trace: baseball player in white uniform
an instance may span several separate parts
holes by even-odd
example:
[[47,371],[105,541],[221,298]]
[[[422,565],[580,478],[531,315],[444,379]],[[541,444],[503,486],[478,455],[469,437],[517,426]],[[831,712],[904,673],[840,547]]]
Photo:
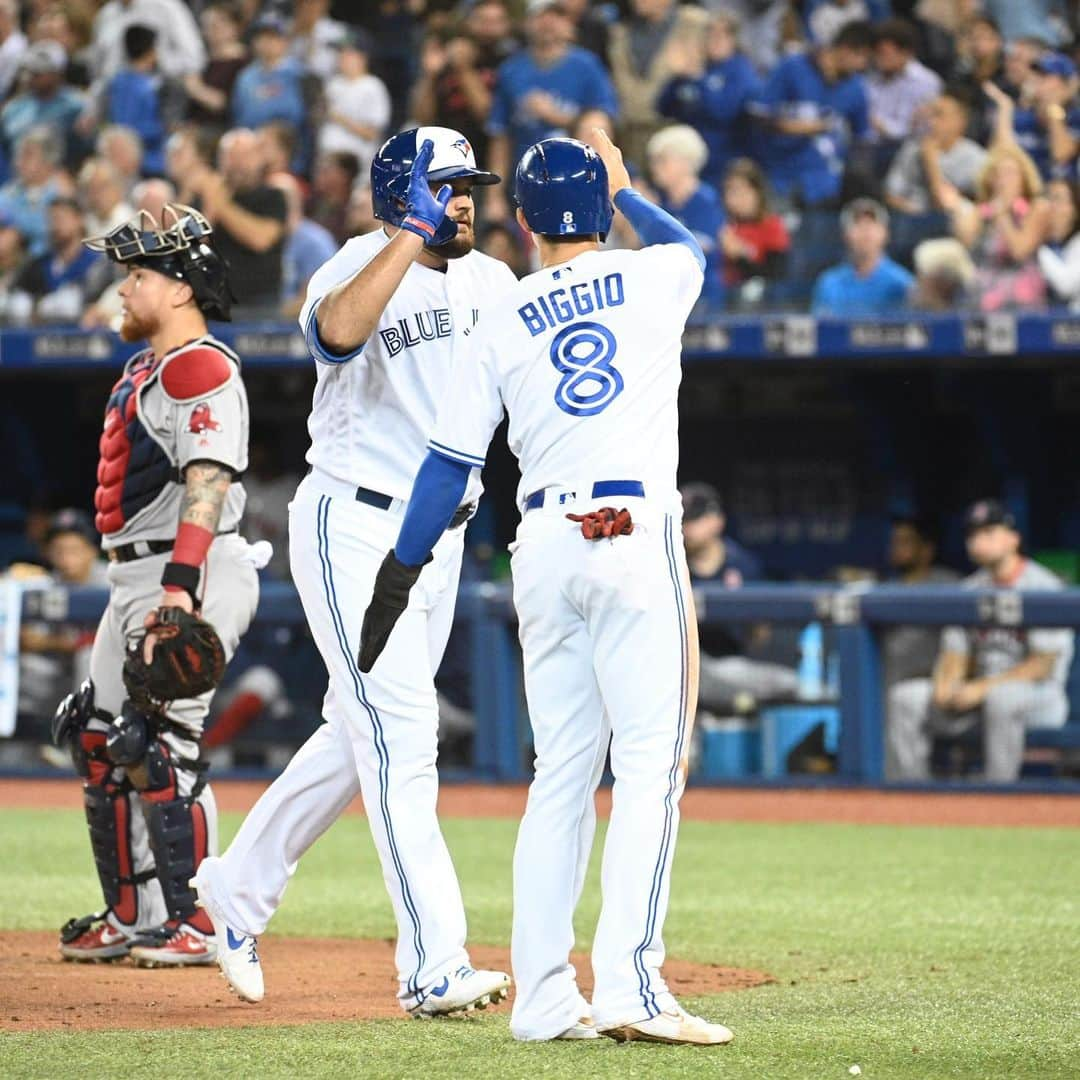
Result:
[[403,132],[384,143],[371,167],[374,210],[387,226],[351,240],[313,276],[300,320],[318,369],[310,422],[309,472],[290,507],[291,575],[330,676],[321,725],[253,808],[226,853],[201,865],[195,885],[218,930],[219,962],[232,987],[247,1001],[260,1001],[265,988],[255,943],[278,906],[299,858],[361,792],[398,924],[399,1002],[415,1017],[479,1008],[506,996],[510,978],[505,973],[473,970],[465,948],[466,922],[458,881],[436,817],[437,702],[433,681],[450,631],[463,549],[464,526],[481,492],[477,481],[464,493],[411,602],[399,639],[376,675],[361,675],[356,663],[360,624],[382,556],[394,540],[440,402],[449,394],[452,365],[465,366],[479,309],[515,283],[505,265],[474,250],[472,186],[497,183],[500,178],[477,168],[471,146],[458,132],[435,127]]
[[[664,983],[662,935],[696,691],[696,626],[681,539],[676,467],[681,331],[702,287],[704,256],[688,230],[633,191],[619,151],[597,131],[598,151],[569,139],[548,139],[528,149],[517,168],[518,221],[534,235],[542,265],[482,316],[468,353],[459,355],[396,543],[383,562],[361,636],[360,671],[393,665],[409,631],[389,633],[406,602],[409,585],[438,566],[438,536],[483,459],[504,410],[509,411],[509,444],[521,464],[521,522],[511,552],[529,711],[535,739],[535,773],[515,852],[512,958],[517,990],[511,1027],[518,1040],[610,1037],[677,1043],[721,1044],[733,1038],[729,1029],[686,1014]],[[593,797],[610,746],[615,786],[602,870],[603,906],[593,945],[594,993],[591,1008],[579,991],[570,958],[574,917],[596,824]],[[637,252],[599,250],[612,218],[612,198],[647,246]]]

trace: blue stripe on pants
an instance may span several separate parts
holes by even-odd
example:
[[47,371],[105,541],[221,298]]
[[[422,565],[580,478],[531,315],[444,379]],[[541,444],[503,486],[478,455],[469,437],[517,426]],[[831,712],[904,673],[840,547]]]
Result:
[[318,552],[322,568],[324,589],[336,635],[353,682],[355,696],[367,712],[372,724],[375,745],[379,760],[379,805],[394,865],[402,891],[403,900],[413,924],[413,944],[418,957],[418,968],[407,980],[407,987],[413,995],[420,996],[417,981],[425,960],[425,952],[422,945],[419,916],[413,902],[397,847],[387,801],[389,758],[381,723],[377,712],[367,699],[355,659],[349,648],[342,618],[338,609],[331,562],[329,554],[328,515],[331,499],[326,496],[320,496],[317,515]]
[[659,856],[655,866],[649,901],[645,936],[633,955],[639,977],[639,988],[644,1006],[650,1018],[660,1013],[644,962],[644,953],[654,937],[665,868],[669,857],[673,835],[674,796],[678,785],[678,775],[685,737],[688,687],[688,641],[685,605],[674,546],[672,518],[669,514],[665,519],[665,549],[675,596],[680,645],[680,688],[677,734],[674,756],[669,776],[669,789],[665,799],[665,817]]

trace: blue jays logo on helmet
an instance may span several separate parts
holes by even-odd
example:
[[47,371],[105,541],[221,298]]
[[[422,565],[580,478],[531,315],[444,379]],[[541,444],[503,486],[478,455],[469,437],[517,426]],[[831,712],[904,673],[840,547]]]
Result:
[[477,185],[490,185],[502,182],[499,176],[477,168],[473,150],[467,139],[459,132],[441,127],[428,126],[407,130],[392,136],[382,145],[372,161],[370,177],[374,217],[394,226],[400,225],[404,216],[409,177],[418,148],[429,138],[433,143],[433,155],[427,177],[433,183],[441,183],[468,176]]
[[583,236],[597,234],[603,239],[609,231],[613,214],[606,168],[595,150],[583,143],[569,138],[552,138],[536,143],[527,150],[518,164],[515,180],[516,198],[530,230],[541,235],[557,236],[579,234]]

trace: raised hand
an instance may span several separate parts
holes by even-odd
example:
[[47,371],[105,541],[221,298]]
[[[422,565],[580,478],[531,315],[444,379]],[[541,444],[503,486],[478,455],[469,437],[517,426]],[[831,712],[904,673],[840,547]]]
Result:
[[432,140],[425,140],[417,154],[411,169],[406,199],[406,213],[400,227],[417,235],[428,245],[445,242],[456,234],[456,223],[453,227],[453,234],[447,235],[449,230],[444,224],[447,218],[446,208],[452,196],[452,188],[448,185],[443,185],[436,195],[432,195],[427,175],[434,149]]

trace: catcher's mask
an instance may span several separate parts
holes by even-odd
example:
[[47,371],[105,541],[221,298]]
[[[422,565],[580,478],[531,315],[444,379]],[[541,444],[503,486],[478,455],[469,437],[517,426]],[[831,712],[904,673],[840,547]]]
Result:
[[211,225],[199,211],[182,204],[165,204],[160,225],[145,209],[130,221],[101,236],[84,239],[84,245],[94,251],[102,252],[115,262],[125,266],[137,265],[185,282],[191,287],[197,305],[206,318],[230,322],[230,309],[234,298],[229,286],[226,263],[213,246]]

